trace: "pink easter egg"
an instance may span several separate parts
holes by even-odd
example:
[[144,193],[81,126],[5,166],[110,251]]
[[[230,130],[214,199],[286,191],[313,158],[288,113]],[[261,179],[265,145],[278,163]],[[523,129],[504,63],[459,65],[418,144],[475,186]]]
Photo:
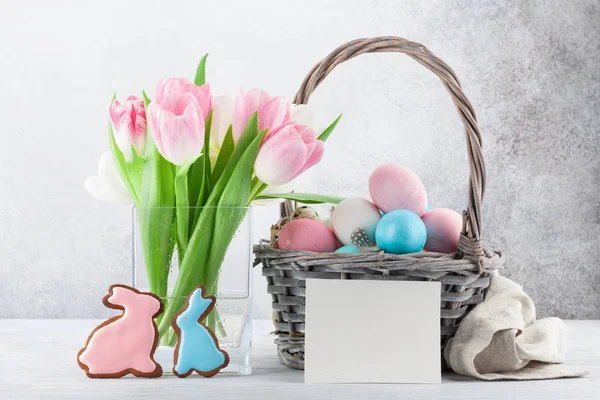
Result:
[[329,252],[334,252],[338,246],[336,237],[333,233],[326,225],[319,221],[306,219],[299,219],[291,221],[284,226],[279,233],[278,243],[279,249],[290,250],[302,250],[322,253]]
[[444,253],[451,253],[456,252],[459,238],[462,228],[462,216],[455,211],[445,208],[434,208],[424,214],[421,218],[425,224],[427,232],[427,240],[424,249],[428,251]]
[[428,199],[424,185],[418,176],[411,170],[405,166],[394,164],[384,164],[375,169],[371,175],[369,181],[369,189],[371,197],[376,206],[385,213],[395,210],[403,209],[410,210],[421,217],[427,210]]

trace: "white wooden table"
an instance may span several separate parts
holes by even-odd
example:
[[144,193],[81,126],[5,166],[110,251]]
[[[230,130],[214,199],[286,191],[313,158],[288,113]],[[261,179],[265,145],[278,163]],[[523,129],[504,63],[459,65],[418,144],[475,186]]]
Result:
[[207,379],[200,377],[181,379],[170,376],[154,379],[125,378],[112,380],[89,380],[76,364],[76,353],[82,346],[88,334],[99,322],[94,320],[0,320],[0,399],[126,399],[191,399],[200,400],[300,399],[304,400],[341,398],[374,400],[387,398],[400,399],[516,399],[600,399],[600,321],[569,321],[570,347],[567,364],[587,367],[591,374],[584,378],[527,382],[482,382],[452,374],[445,374],[442,385],[309,385],[303,383],[303,373],[283,366],[278,361],[270,332],[272,328],[271,321],[255,321],[253,351],[253,375],[245,377],[223,376]]

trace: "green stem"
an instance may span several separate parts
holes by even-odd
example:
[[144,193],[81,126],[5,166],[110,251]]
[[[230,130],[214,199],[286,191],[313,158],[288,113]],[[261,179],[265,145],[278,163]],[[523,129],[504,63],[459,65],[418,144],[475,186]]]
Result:
[[177,336],[174,331],[175,330],[171,329],[167,331],[165,335],[160,338],[160,345],[163,346],[174,347],[176,344],[177,340]]
[[176,209],[177,235],[177,240],[178,248],[181,254],[185,254],[189,237],[190,219],[190,195],[188,183],[190,179],[188,179],[190,168],[193,167],[197,159],[198,158],[189,160],[177,169],[175,177],[175,195],[177,210]]
[[252,200],[254,199],[268,187],[268,185],[259,180],[256,176],[252,181],[252,183],[250,191],[250,199]]
[[218,311],[216,307],[215,306],[214,311],[216,318],[216,331],[214,330],[212,331],[217,333],[217,336],[224,337],[227,335],[224,324],[223,324]]
[[217,296],[219,272],[229,246],[234,236],[245,216],[247,209],[239,207],[222,207],[217,210],[215,229],[213,236],[213,241],[210,254],[204,270],[203,282],[208,295]]
[[209,207],[202,210],[199,217],[196,227],[188,243],[187,250],[179,269],[179,273],[177,279],[171,299],[165,309],[162,320],[159,325],[159,335],[162,337],[168,330],[175,315],[183,308],[186,299],[194,288],[201,284],[204,270],[210,250],[215,219],[216,209],[213,207]]
[[[142,244],[150,288],[153,293],[165,300],[168,290],[168,278],[172,255],[174,250],[173,233],[175,197],[174,188],[175,166],[164,159],[158,151],[152,139],[152,135],[148,132],[148,141],[146,148],[145,160],[141,172],[141,201],[139,209],[139,214]],[[150,102],[147,96],[143,93],[146,110]]]

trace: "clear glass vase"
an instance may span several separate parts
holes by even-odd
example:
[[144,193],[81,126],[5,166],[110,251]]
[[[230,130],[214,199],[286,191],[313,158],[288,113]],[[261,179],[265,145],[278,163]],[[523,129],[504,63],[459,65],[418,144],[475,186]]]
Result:
[[[251,358],[252,326],[251,322],[252,254],[252,241],[251,208],[238,208],[237,212],[243,212],[245,216],[231,240],[219,269],[216,306],[203,323],[212,327],[219,341],[219,346],[229,354],[230,360],[228,366],[220,372],[221,374],[242,375],[251,375]],[[150,291],[142,241],[140,231],[140,219],[137,211],[134,207],[133,212],[132,278],[134,287],[142,291]],[[171,374],[174,361],[174,345],[176,338],[172,327],[160,337],[159,344],[155,354],[155,359],[163,368],[163,374]],[[165,304],[174,300],[172,296],[177,280],[179,268],[179,256],[177,246],[174,245],[168,276],[167,296],[160,296]],[[170,215],[181,210],[164,208],[156,211]],[[204,210],[199,208],[192,211],[202,212]]]

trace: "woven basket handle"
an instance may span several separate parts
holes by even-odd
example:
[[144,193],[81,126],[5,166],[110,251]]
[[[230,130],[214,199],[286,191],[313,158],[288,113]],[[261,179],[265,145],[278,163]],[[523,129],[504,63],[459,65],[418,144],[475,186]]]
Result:
[[[386,36],[367,39],[359,39],[348,42],[338,47],[312,69],[306,77],[294,98],[294,104],[306,104],[314,91],[318,86],[337,65],[365,53],[394,52],[406,54],[436,74],[440,79],[451,96],[455,106],[464,124],[470,170],[470,174],[467,209],[463,213],[463,231],[459,243],[459,249],[464,255],[473,256],[479,258],[483,257],[483,251],[480,240],[481,230],[481,210],[485,187],[485,168],[482,151],[481,137],[475,112],[468,99],[464,94],[456,74],[446,63],[431,53],[425,46],[399,37]],[[289,215],[291,203],[286,203],[281,206],[282,215]]]

